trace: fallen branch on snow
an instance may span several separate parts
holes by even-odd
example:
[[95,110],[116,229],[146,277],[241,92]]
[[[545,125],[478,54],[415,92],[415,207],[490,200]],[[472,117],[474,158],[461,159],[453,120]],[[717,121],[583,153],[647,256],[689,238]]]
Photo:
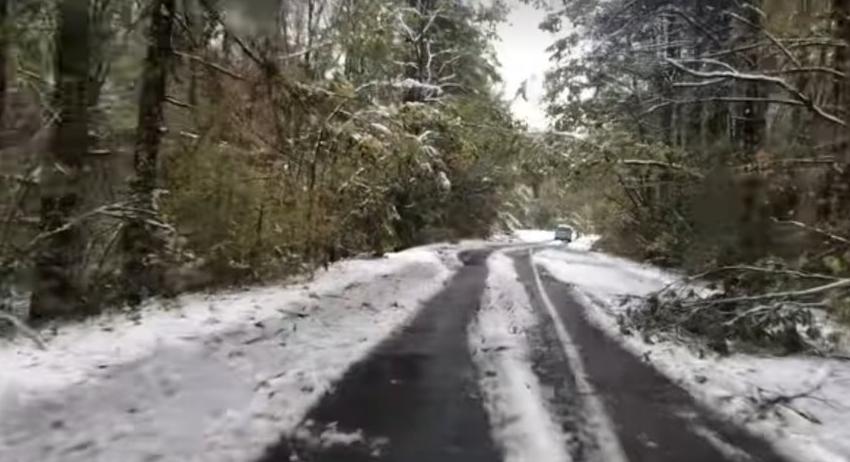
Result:
[[47,350],[46,344],[40,337],[36,331],[32,329],[16,316],[0,311],[0,320],[4,320],[12,324],[16,330],[30,339],[42,350]]
[[714,305],[719,305],[761,301],[770,300],[796,298],[800,298],[820,294],[831,291],[850,287],[850,278],[846,279],[840,279],[832,283],[801,290],[768,293],[759,295],[735,297],[720,299],[709,299],[690,302],[685,304],[687,306],[693,306],[705,304]]
[[679,286],[683,286],[696,281],[720,274],[730,272],[748,272],[781,275],[805,279],[813,279],[829,281],[838,281],[842,278],[816,273],[811,273],[795,270],[780,268],[773,268],[751,265],[731,265],[722,267],[710,269],[700,273],[689,276],[681,280],[673,281],[651,295],[651,296],[658,297],[662,296]]
[[765,396],[767,390],[761,387],[757,388],[758,398],[752,398],[756,403],[756,411],[760,416],[764,416],[768,411],[773,410],[778,407],[784,408],[815,424],[821,425],[822,421],[814,415],[806,411],[797,408],[793,406],[794,402],[801,399],[810,399],[825,402],[827,400],[813,395],[823,388],[827,378],[824,377],[813,385],[799,392],[791,394],[783,394],[776,392],[772,392],[773,396],[769,398]]

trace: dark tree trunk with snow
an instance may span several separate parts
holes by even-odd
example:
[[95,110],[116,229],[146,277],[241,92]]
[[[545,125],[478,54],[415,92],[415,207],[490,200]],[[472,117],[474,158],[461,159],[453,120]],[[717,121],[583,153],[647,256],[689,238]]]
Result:
[[42,166],[40,228],[44,236],[35,261],[34,283],[30,314],[35,318],[41,318],[75,314],[83,305],[81,278],[77,270],[83,254],[82,231],[79,225],[71,222],[79,211],[85,157],[88,151],[88,101],[90,52],[89,33],[89,0],[62,0],[59,5],[59,25],[55,40],[57,57],[56,70],[55,102],[59,117],[53,135],[50,151]]
[[137,211],[127,224],[124,237],[124,244],[126,253],[125,274],[127,281],[127,298],[135,304],[160,286],[161,265],[157,258],[162,254],[162,244],[156,236],[156,227],[149,222],[155,220],[158,213],[155,201],[155,192],[157,185],[159,151],[165,129],[164,107],[166,96],[169,67],[172,54],[172,35],[175,0],[154,0],[152,5],[147,56],[144,64],[134,159],[135,177],[131,186],[134,201]]

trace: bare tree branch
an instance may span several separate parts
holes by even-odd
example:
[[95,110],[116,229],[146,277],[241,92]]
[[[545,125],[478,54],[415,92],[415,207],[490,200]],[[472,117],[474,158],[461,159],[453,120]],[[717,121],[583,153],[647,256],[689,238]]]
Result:
[[177,51],[175,49],[174,53],[175,55],[197,62],[214,70],[230,77],[237,80],[246,80],[245,77],[233,71],[215,63],[206,60],[198,56],[183,52]]
[[847,74],[839,70],[822,66],[806,66],[804,67],[799,67],[790,69],[770,70],[765,72],[766,75],[800,74],[801,73],[823,73],[831,75],[840,79],[846,79]]
[[45,342],[41,338],[38,333],[25,324],[22,320],[12,314],[0,311],[0,320],[4,320],[12,324],[16,330],[24,335],[34,342],[42,351],[47,349]]
[[760,74],[756,74],[727,71],[700,71],[692,69],[686,66],[679,61],[668,58],[664,60],[679,70],[695,77],[710,79],[716,79],[721,78],[752,82],[771,84],[778,86],[783,89],[813,112],[824,119],[843,127],[847,127],[847,122],[836,116],[827,112],[815,103],[810,97],[781,78]]
[[757,30],[766,36],[770,42],[782,52],[796,68],[800,68],[801,64],[798,58],[774,36],[766,29],[733,12],[727,12],[728,15],[734,19],[747,25],[752,28]]
[[820,235],[829,239],[846,245],[850,245],[850,239],[831,233],[827,231],[798,221],[790,220],[780,220],[776,218],[772,218],[772,221],[778,224],[788,224],[811,232]]

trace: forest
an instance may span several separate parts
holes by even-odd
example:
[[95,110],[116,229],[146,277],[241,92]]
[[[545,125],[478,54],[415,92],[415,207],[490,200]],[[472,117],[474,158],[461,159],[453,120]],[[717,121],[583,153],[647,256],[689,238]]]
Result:
[[541,153],[555,175],[541,180],[551,196],[565,197],[602,234],[601,248],[634,258],[681,269],[720,287],[723,295],[700,301],[698,296],[670,289],[649,300],[650,309],[630,324],[643,328],[678,328],[719,338],[742,338],[785,343],[792,349],[800,348],[797,323],[809,323],[811,310],[826,311],[846,320],[850,317],[850,302],[846,290],[850,259],[850,129],[850,2],[843,0],[764,1],[760,0],[682,0],[610,1],[577,0],[558,3],[542,26],[559,37],[551,47],[553,66],[547,77],[547,99],[554,126]]
[[510,111],[511,95],[504,94],[493,44],[514,3],[436,0],[136,0],[0,1],[0,127],[0,214],[0,296],[15,319],[41,320],[91,315],[111,306],[135,306],[150,297],[267,281],[310,272],[347,257],[373,256],[428,243],[487,237],[517,229],[568,223],[583,233],[601,235],[597,249],[681,271],[719,291],[708,299],[673,287],[648,298],[646,308],[623,322],[623,329],[679,329],[716,339],[737,338],[804,349],[798,325],[810,325],[814,311],[850,320],[850,130],[850,25],[848,0],[602,0],[524,1],[546,12],[541,28],[551,34],[544,102],[552,126],[533,131]]
[[850,0],[0,0],[0,460],[10,462],[175,461],[629,462],[847,461],[850,452]]
[[0,96],[2,128],[0,178],[0,298],[15,301],[18,315],[35,320],[91,314],[109,306],[134,305],[148,297],[270,279],[300,273],[355,255],[372,255],[434,241],[486,236],[501,219],[502,203],[516,181],[518,153],[529,145],[520,122],[515,121],[494,86],[499,79],[491,43],[496,25],[508,11],[500,1],[488,6],[445,1],[359,0],[238,1],[234,0],[87,0],[21,1],[1,1]]

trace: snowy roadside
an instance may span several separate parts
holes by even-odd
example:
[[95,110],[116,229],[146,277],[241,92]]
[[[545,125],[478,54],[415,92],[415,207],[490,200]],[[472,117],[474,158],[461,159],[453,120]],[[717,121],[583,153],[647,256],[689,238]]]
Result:
[[259,456],[266,447],[297,424],[309,408],[348,368],[415,313],[421,304],[441,290],[458,264],[450,247],[412,249],[375,260],[352,260],[338,263],[306,285],[256,288],[237,293],[184,296],[168,306],[150,305],[136,315],[108,315],[60,328],[56,333],[47,333],[48,351],[40,351],[23,340],[0,347],[0,456],[4,462],[61,461],[246,461]]
[[574,250],[583,251],[589,251],[598,240],[600,236],[593,234],[580,234],[573,242],[567,243],[563,243],[555,240],[555,236],[554,231],[527,229],[519,229],[514,231],[512,235],[506,237],[506,240],[513,242],[522,242],[532,244],[548,244],[560,246]]
[[525,335],[534,325],[536,320],[524,288],[518,279],[512,258],[498,251],[488,259],[488,277],[480,309],[469,329],[469,340],[493,434],[493,439],[499,443],[505,455],[505,462],[568,462],[572,459],[566,450],[568,438],[558,427],[544,404],[539,382],[532,369],[528,340]]
[[[771,441],[779,451],[796,460],[811,462],[831,462],[850,461],[850,362],[799,356],[773,357],[739,354],[723,357],[697,352],[685,345],[667,341],[648,343],[639,336],[623,336],[616,318],[630,305],[622,303],[622,296],[642,296],[658,290],[679,279],[676,275],[648,266],[600,253],[555,249],[548,249],[536,253],[533,260],[555,278],[571,285],[577,298],[587,309],[588,318],[618,340],[633,353],[650,361],[655,367],[688,390],[706,406]],[[774,398],[804,394],[793,401],[763,409],[758,405]]]

